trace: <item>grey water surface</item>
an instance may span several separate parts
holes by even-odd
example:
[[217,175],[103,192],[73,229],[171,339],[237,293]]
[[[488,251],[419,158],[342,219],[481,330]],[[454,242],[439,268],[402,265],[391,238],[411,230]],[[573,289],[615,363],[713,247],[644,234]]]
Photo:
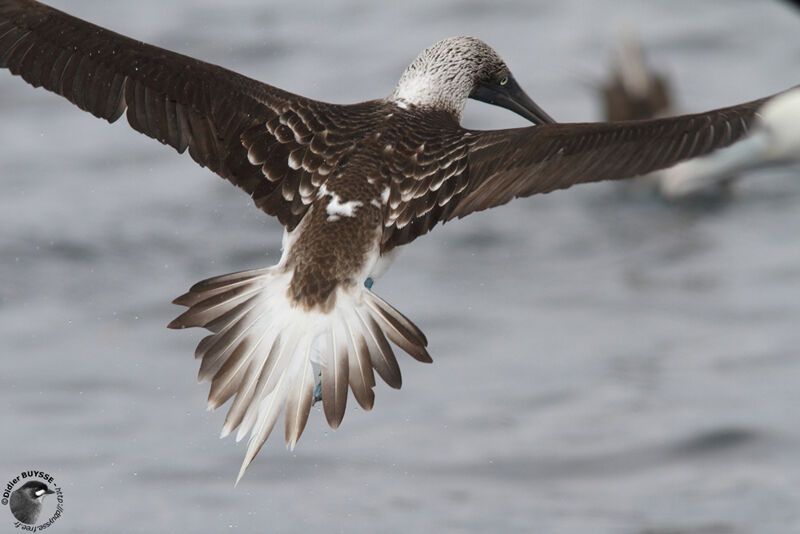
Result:
[[[201,278],[277,262],[282,228],[229,184],[120,122],[111,126],[0,70],[0,483],[26,468],[49,471],[64,489],[64,515],[47,530],[55,534],[97,532],[513,532],[611,534],[720,534],[800,532],[800,169],[753,172],[728,199],[674,206],[613,184],[589,185],[521,201],[441,227],[408,247],[373,289],[418,324],[429,338],[434,365],[422,365],[399,353],[404,382],[400,392],[378,384],[374,411],[365,413],[352,402],[341,428],[331,432],[318,405],[295,452],[285,450],[280,430],[272,437],[237,488],[232,487],[246,446],[217,438],[225,412],[205,412],[206,385],[197,385],[193,351],[201,330],[169,331],[164,326],[181,310],[169,302]],[[470,33],[490,43],[508,62],[520,83],[544,109],[561,121],[598,121],[600,110],[593,88],[603,80],[621,28],[638,32],[654,65],[672,76],[679,107],[692,112],[754,99],[800,83],[800,11],[773,1],[397,1],[50,0],[55,6],[124,34],[231,68],[283,88],[326,101],[353,102],[389,94],[402,70],[423,48],[444,37]],[[464,122],[475,129],[521,126],[525,121],[504,110],[471,101]],[[0,508],[0,531],[14,531],[10,512]],[[56,508],[49,497],[42,517]]]

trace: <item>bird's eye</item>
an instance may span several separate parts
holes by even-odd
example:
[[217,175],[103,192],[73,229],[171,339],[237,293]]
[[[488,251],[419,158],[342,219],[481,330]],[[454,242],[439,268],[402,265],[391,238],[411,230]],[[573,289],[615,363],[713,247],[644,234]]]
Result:
[[498,82],[500,86],[504,86],[508,84],[509,80],[509,76],[508,75],[504,75]]

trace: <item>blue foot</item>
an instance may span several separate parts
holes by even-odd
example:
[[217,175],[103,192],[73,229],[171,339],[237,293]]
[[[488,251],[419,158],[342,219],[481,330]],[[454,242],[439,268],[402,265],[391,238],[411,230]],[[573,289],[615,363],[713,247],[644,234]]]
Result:
[[372,278],[370,277],[369,277],[365,280],[364,284],[367,289],[371,289],[373,285],[374,282]]
[[316,404],[318,402],[322,400],[321,387],[321,377],[318,377],[318,381],[317,382],[313,393],[312,406]]

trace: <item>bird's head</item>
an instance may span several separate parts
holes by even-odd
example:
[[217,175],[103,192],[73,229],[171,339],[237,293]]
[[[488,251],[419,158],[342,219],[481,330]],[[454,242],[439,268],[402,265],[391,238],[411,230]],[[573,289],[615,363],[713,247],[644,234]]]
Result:
[[19,488],[20,492],[28,497],[32,500],[42,502],[45,495],[56,493],[54,491],[49,489],[47,485],[39,481],[29,481]]
[[505,63],[493,49],[481,40],[471,37],[462,36],[442,40],[421,53],[404,72],[391,98],[396,102],[440,109],[450,112],[459,120],[467,99],[471,98],[509,109],[536,124],[556,122],[545,112],[521,89]]

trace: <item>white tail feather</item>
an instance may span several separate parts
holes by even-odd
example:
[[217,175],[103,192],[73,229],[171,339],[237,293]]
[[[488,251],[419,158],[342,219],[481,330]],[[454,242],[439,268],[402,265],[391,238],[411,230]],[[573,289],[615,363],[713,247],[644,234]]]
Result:
[[280,413],[284,412],[286,445],[293,449],[305,427],[310,411],[316,379],[315,366],[321,371],[323,409],[331,428],[338,427],[345,413],[348,389],[352,389],[357,402],[368,411],[374,402],[375,371],[392,387],[399,388],[401,384],[400,370],[387,338],[418,360],[430,363],[425,337],[414,324],[387,303],[361,285],[337,288],[335,305],[330,311],[308,310],[292,302],[287,294],[292,274],[277,266],[214,277],[197,284],[174,302],[190,308],[170,324],[171,328],[202,326],[215,333],[202,339],[197,348],[196,357],[202,359],[198,380],[211,382],[208,409],[216,409],[235,395],[221,432],[222,438],[237,429],[236,441],[251,433],[247,451],[237,482],[274,429]]

